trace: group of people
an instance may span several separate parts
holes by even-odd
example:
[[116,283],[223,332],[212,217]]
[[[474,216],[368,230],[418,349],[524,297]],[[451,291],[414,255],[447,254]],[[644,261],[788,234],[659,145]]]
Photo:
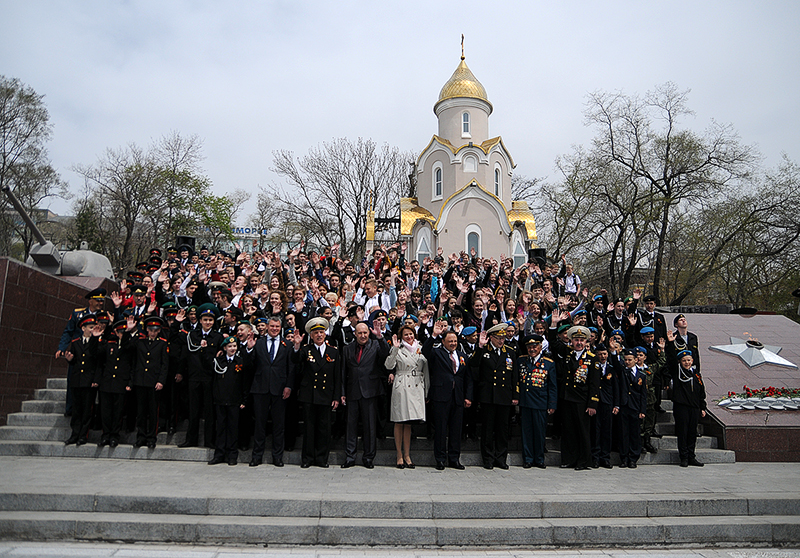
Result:
[[274,252],[213,252],[184,245],[165,251],[156,249],[110,293],[98,288],[87,295],[89,306],[73,311],[55,355],[69,360],[67,409],[73,430],[66,443],[85,444],[97,405],[102,429],[99,445],[118,446],[124,421],[136,430],[135,446],[155,447],[159,428],[173,432],[188,418],[183,447],[199,446],[202,419],[204,445],[216,450],[209,464],[237,464],[240,449],[252,447],[251,467],[261,465],[271,431],[271,463],[282,467],[285,450],[292,449],[302,423],[301,467],[327,467],[333,437],[345,435],[345,469],[355,465],[359,438],[363,439],[362,465],[373,468],[378,439],[393,431],[398,468],[415,468],[410,449],[415,430],[433,437],[436,469],[464,469],[460,459],[462,435],[479,438],[483,467],[507,469],[511,423],[520,424],[524,467],[544,467],[546,433],[561,439],[561,468],[611,467],[612,446],[618,449],[622,467],[635,467],[643,451],[657,452],[652,442],[663,389],[672,395],[681,466],[702,466],[694,451],[698,421],[707,409],[697,342],[682,314],[669,330],[652,297],[635,290],[631,297],[609,301],[605,289],[591,297],[565,258],[550,264],[478,257],[476,252],[407,261],[405,243],[380,247],[357,262],[338,256],[338,245],[306,253],[301,244],[283,257]]

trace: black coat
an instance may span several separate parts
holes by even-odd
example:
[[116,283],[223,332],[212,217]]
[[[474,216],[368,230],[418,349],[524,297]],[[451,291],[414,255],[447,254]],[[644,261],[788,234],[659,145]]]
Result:
[[430,401],[446,402],[453,397],[457,406],[464,406],[464,399],[472,401],[473,396],[473,378],[469,368],[469,356],[457,349],[456,353],[459,359],[457,371],[453,374],[453,367],[449,352],[441,345],[441,339],[432,337],[425,342],[421,351],[428,361],[430,379],[431,385],[428,395]]
[[[208,333],[204,338],[202,328],[198,326],[187,334],[186,361],[186,374],[188,381],[195,382],[211,382],[214,374],[213,367],[213,360],[221,348],[221,344],[224,338],[220,333],[212,329]],[[206,339],[206,347],[201,347],[201,342]]]
[[645,373],[637,367],[635,377],[628,368],[623,368],[619,375],[618,386],[619,384],[619,405],[620,409],[628,409],[637,414],[645,414],[647,405],[647,381]]
[[98,349],[102,364],[98,369],[96,381],[99,385],[99,391],[107,393],[124,393],[127,387],[132,387],[133,367],[135,359],[135,348],[131,337],[126,331],[121,340],[114,337],[101,343]]
[[215,405],[239,406],[245,404],[248,393],[245,380],[245,360],[249,355],[244,357],[237,352],[230,363],[226,354],[216,357],[213,364],[215,373],[212,382],[212,397]]
[[146,334],[139,334],[138,338],[133,341],[136,358],[133,374],[133,386],[155,388],[157,383],[165,384],[168,372],[169,363],[168,354],[168,344],[165,338],[159,337],[149,341]]
[[98,353],[99,337],[92,336],[85,344],[82,337],[73,339],[68,349],[74,356],[70,364],[72,365],[71,379],[71,386],[78,388],[90,388],[95,380],[99,364]]
[[355,341],[345,346],[342,352],[341,366],[342,370],[342,395],[355,400],[366,398],[376,397],[383,394],[388,376],[384,364],[390,350],[388,343],[382,338],[378,339],[370,338],[365,344],[359,364],[357,357],[359,344]]
[[604,369],[602,363],[600,366],[600,380],[599,384],[600,402],[611,407],[619,407],[620,390],[619,377],[622,370],[619,359],[616,355],[609,355],[608,360]]
[[558,378],[562,388],[559,395],[566,401],[585,404],[587,408],[596,409],[599,402],[600,365],[595,355],[586,348],[578,361],[574,358],[575,354],[572,348],[557,339],[553,351],[561,357],[565,368],[563,376]]
[[341,395],[341,365],[339,351],[331,345],[326,343],[324,356],[320,357],[319,351],[312,342],[301,347],[299,351],[293,353],[293,361],[296,365],[296,374],[298,386],[298,401],[305,403],[330,406],[333,401],[340,399]]
[[274,396],[281,396],[286,386],[293,390],[295,386],[295,366],[292,359],[294,349],[283,338],[279,337],[274,360],[270,359],[269,346],[269,335],[257,340],[252,352],[254,367],[254,373],[250,393],[257,394],[270,394]]
[[501,346],[499,355],[493,345],[488,342],[485,347],[478,349],[472,356],[469,361],[472,376],[475,387],[476,400],[481,403],[511,406],[513,400],[517,400],[519,396],[518,385],[518,371],[514,364],[517,358],[516,351],[506,345]]

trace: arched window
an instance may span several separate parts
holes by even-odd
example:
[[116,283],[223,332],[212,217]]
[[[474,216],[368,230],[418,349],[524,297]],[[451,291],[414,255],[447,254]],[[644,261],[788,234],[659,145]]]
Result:
[[442,164],[438,162],[434,164],[432,176],[432,200],[438,200],[442,198],[443,194],[443,173]]
[[465,241],[467,253],[471,255],[471,249],[474,248],[478,257],[481,257],[482,252],[481,247],[481,229],[479,225],[475,224],[470,224],[465,229]]
[[515,231],[512,238],[513,245],[513,249],[512,253],[514,261],[515,268],[519,267],[527,262],[527,253],[525,249],[523,241],[519,231]]
[[416,258],[420,263],[426,258],[431,257],[430,242],[429,235],[430,231],[426,228],[422,228],[418,233],[418,237],[416,253]]
[[468,173],[477,173],[477,159],[473,156],[465,156],[463,160],[463,172]]
[[496,197],[501,197],[502,188],[501,177],[501,171],[497,166],[494,171],[494,193]]
[[470,120],[470,116],[469,112],[462,112],[462,137],[471,137]]

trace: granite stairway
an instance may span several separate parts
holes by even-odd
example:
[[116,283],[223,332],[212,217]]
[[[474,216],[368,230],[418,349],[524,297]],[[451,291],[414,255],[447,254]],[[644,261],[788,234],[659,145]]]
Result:
[[[80,447],[63,445],[63,441],[70,436],[69,418],[64,416],[66,396],[66,380],[62,378],[48,379],[46,389],[36,390],[34,399],[23,402],[21,412],[9,414],[7,426],[0,427],[0,456],[36,456],[193,461],[208,461],[214,452],[206,448],[178,448],[186,433],[180,430],[171,436],[164,432],[159,433],[156,449],[132,448],[135,437],[134,433],[123,433],[120,446],[113,448],[96,446],[101,434],[97,429],[89,432],[89,443]],[[639,461],[639,465],[660,464],[675,464],[679,462],[670,401],[665,400],[662,405],[667,411],[658,417],[656,428],[663,438],[651,440],[659,453],[644,453]],[[735,452],[718,449],[716,437],[702,436],[704,426],[698,425],[697,458],[706,463],[735,463]],[[412,441],[412,456],[417,465],[434,466],[432,440],[420,436]],[[390,437],[378,441],[378,454],[374,463],[380,466],[392,466],[395,462],[394,440]],[[462,442],[462,462],[466,467],[482,465],[477,439],[467,439]],[[512,466],[522,466],[521,445],[519,426],[513,425],[508,463]],[[548,437],[546,460],[547,466],[557,466],[560,462],[559,441]],[[329,462],[335,466],[344,462],[343,440],[334,443]],[[283,462],[299,465],[301,441],[298,437],[295,450],[286,452]],[[239,454],[240,463],[250,461],[250,451],[244,451]],[[612,453],[612,464],[619,464],[619,459],[616,453]]]

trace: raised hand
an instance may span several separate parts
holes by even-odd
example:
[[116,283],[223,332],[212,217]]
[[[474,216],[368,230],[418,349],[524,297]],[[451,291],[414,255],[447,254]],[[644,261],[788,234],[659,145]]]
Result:
[[175,317],[175,319],[178,323],[183,322],[186,316],[186,312],[185,309],[180,309],[177,313]]
[[126,331],[130,332],[136,328],[136,320],[134,316],[130,315],[126,317]]
[[667,330],[667,340],[670,342],[674,342],[675,340],[675,334],[673,331],[669,330]]
[[396,334],[393,334],[392,339],[392,345],[396,347],[399,346],[399,342],[398,338]]
[[633,292],[633,296],[634,300],[639,300],[642,294],[642,290],[640,288],[636,288]]
[[483,348],[485,346],[488,341],[488,336],[486,332],[487,331],[481,331],[480,335],[479,336],[479,347]]

